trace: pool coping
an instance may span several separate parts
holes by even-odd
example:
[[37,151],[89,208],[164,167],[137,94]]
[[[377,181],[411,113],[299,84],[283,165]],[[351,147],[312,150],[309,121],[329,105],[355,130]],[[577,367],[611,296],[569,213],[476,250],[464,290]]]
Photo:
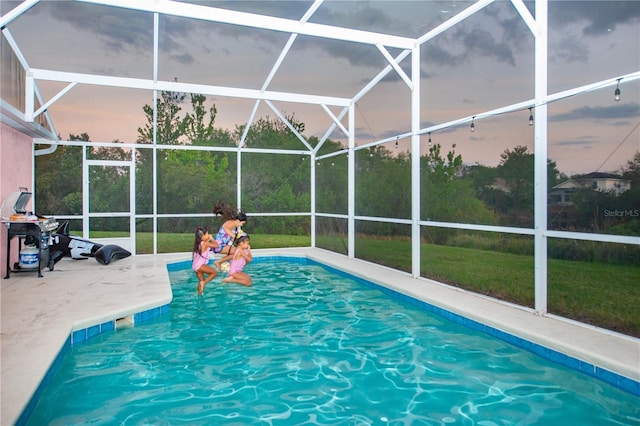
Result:
[[125,318],[141,321],[150,315],[160,314],[168,308],[172,295],[166,264],[185,256],[133,256],[104,266],[93,259],[75,260],[66,257],[56,264],[53,271],[44,270],[40,278],[34,273],[12,273],[10,278],[1,280],[0,357],[1,361],[0,388],[0,425],[21,424],[29,415],[30,404],[35,404],[41,386],[52,373],[71,343],[85,340],[101,332],[116,328],[116,319]]
[[[172,296],[168,273],[172,264],[188,261],[190,254],[132,256],[111,265],[101,265],[91,260],[79,261],[64,258],[52,272],[46,271],[41,279],[32,274],[22,274],[2,282],[2,328],[1,424],[19,424],[30,415],[30,404],[35,404],[40,387],[52,373],[69,344],[87,339],[100,332],[115,329],[115,319],[137,315],[137,322],[167,312]],[[640,395],[640,339],[548,315],[537,315],[530,310],[423,278],[414,279],[406,273],[320,249],[288,249],[254,250],[254,258],[262,260],[273,258],[304,258],[347,275],[372,283],[409,302],[529,350],[551,360],[594,376],[635,394]],[[52,307],[52,300],[59,303]],[[36,347],[37,351],[27,350]]]

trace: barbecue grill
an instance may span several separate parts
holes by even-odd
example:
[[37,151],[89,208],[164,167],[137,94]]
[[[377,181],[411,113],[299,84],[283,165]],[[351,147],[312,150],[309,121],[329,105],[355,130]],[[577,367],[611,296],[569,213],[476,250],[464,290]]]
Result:
[[[10,272],[37,271],[38,277],[42,277],[41,271],[43,267],[48,266],[49,270],[53,270],[53,262],[49,257],[49,249],[51,242],[51,232],[58,228],[58,223],[52,218],[42,217],[26,211],[26,206],[32,196],[32,192],[27,192],[25,188],[20,188],[20,191],[13,193],[3,201],[1,211],[2,221],[6,226],[8,234],[7,238],[6,261],[6,274],[4,278],[9,278]],[[18,248],[21,253],[29,247],[36,247],[38,258],[37,269],[26,268],[19,263],[15,263],[12,271],[10,267],[10,258],[11,240],[17,236],[19,240]]]

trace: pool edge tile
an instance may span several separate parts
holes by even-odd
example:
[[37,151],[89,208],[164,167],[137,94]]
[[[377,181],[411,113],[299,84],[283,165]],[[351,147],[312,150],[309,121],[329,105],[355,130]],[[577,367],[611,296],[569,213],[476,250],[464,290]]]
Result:
[[[31,398],[14,424],[19,426],[26,425],[42,394],[45,388],[58,369],[64,357],[72,346],[88,341],[90,339],[103,333],[116,330],[116,319],[110,321],[106,321],[102,323],[72,331],[51,365]],[[154,308],[148,309],[132,315],[134,318],[134,327],[136,323],[143,323],[152,319],[170,312],[170,303]]]

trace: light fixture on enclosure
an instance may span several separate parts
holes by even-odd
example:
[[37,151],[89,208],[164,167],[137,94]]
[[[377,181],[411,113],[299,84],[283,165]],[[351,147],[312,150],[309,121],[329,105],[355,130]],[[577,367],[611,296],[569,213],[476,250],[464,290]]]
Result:
[[471,132],[474,132],[475,130],[475,123],[474,125],[475,115],[474,117],[473,115],[471,124],[470,126]]
[[529,107],[529,113],[530,111],[529,120],[529,125],[532,126],[533,126],[534,122],[534,119],[532,111],[532,107]]
[[619,101],[621,97],[621,92],[619,86],[620,82],[622,79],[623,78],[619,78],[618,80],[617,78],[617,86],[614,92],[614,99],[615,101]]

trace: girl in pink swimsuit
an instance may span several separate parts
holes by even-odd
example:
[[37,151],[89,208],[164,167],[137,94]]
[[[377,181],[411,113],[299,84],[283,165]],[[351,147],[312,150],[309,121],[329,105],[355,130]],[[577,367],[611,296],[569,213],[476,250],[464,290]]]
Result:
[[230,262],[230,268],[227,277],[222,280],[223,283],[234,282],[246,286],[251,286],[252,282],[251,277],[243,271],[244,266],[248,263],[252,261],[252,255],[250,247],[250,239],[248,235],[243,233],[238,236],[234,242],[236,249]]
[[217,276],[217,271],[208,264],[210,254],[218,245],[216,242],[206,229],[198,227],[195,232],[195,238],[192,256],[192,267],[198,278],[198,294],[202,294],[206,284]]

